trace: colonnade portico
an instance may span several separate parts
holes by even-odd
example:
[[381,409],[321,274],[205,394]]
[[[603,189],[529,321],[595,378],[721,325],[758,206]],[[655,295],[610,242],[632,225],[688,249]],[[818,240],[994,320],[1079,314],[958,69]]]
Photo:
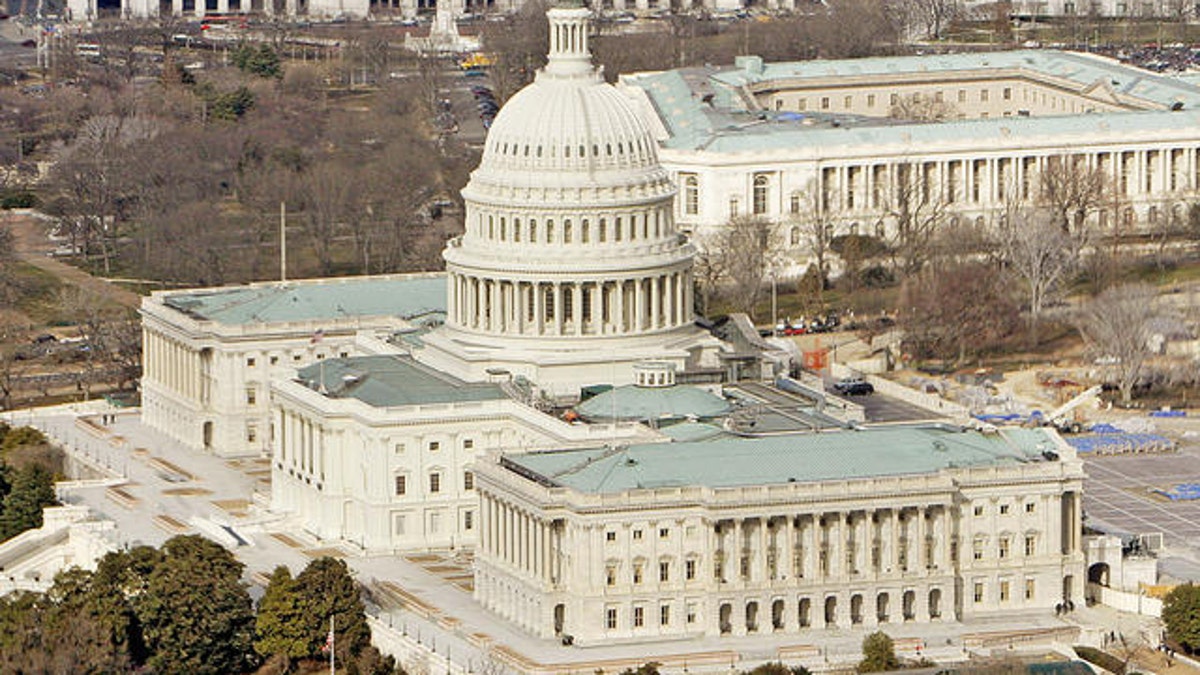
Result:
[[452,322],[467,329],[512,335],[569,337],[573,336],[624,335],[673,328],[691,323],[692,292],[691,271],[685,269],[641,277],[594,280],[539,281],[476,276],[464,273],[452,273],[448,309]]

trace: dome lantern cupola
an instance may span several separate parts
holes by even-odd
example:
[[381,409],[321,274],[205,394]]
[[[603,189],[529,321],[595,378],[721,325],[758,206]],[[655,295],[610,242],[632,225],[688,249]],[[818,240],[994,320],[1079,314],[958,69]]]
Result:
[[554,7],[547,12],[549,24],[550,44],[547,66],[538,77],[573,77],[593,75],[596,70],[592,65],[588,42],[588,34],[590,11],[584,7]]

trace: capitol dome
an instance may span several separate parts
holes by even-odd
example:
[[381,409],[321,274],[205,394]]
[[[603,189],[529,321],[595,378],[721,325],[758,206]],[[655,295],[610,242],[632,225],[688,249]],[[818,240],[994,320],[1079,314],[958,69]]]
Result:
[[481,162],[462,191],[465,210],[464,234],[450,240],[443,252],[448,275],[446,324],[421,338],[421,361],[470,381],[520,376],[536,383],[542,393],[577,397],[581,381],[627,382],[630,365],[648,359],[667,362],[679,369],[717,367],[719,343],[693,323],[693,246],[674,226],[675,186],[658,161],[655,141],[624,92],[606,83],[592,63],[588,47],[589,9],[574,7],[548,10],[550,44],[547,67],[502,107],[486,139]]

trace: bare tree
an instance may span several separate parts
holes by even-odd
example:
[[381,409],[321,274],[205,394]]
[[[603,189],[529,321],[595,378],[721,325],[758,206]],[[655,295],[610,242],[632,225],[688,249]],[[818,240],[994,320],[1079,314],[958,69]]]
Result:
[[721,280],[725,277],[724,257],[710,246],[701,248],[696,255],[694,269],[694,276],[698,291],[697,295],[700,305],[697,312],[703,316],[709,316],[712,300],[716,297]]
[[1132,400],[1132,391],[1139,378],[1143,365],[1150,353],[1148,324],[1156,314],[1153,306],[1156,295],[1155,288],[1145,284],[1126,284],[1109,288],[1079,308],[1077,318],[1077,326],[1090,351],[1096,355],[1112,359],[1122,403],[1128,406]]
[[921,269],[928,260],[933,238],[950,216],[949,205],[942,192],[937,177],[930,173],[930,166],[918,163],[896,164],[884,190],[888,214],[894,220],[895,228],[890,244],[896,267],[906,276],[912,275]]
[[1083,155],[1059,156],[1048,157],[1039,177],[1039,191],[1037,200],[1041,207],[1049,211],[1057,225],[1066,231],[1083,227],[1089,216],[1102,207],[1109,196],[1109,187],[1106,175],[1099,166],[1089,167]]
[[890,107],[889,116],[895,119],[908,121],[929,122],[943,121],[957,117],[958,111],[957,107],[948,102],[919,93],[912,94],[898,97],[897,102]]
[[959,0],[907,0],[904,8],[909,16],[917,23],[923,27],[926,37],[933,40],[940,40],[944,28],[961,13],[962,7]]
[[765,280],[774,264],[774,257],[778,249],[778,231],[775,224],[764,218],[751,216],[740,216],[731,219],[717,236],[715,242],[715,252],[721,259],[721,265],[731,286],[730,293],[736,311],[744,311],[753,318],[756,304],[761,294]]
[[1019,324],[1019,313],[993,267],[972,261],[964,264],[953,264],[935,269],[931,266],[906,279],[901,289],[901,306],[906,309],[900,315],[900,326],[904,330],[906,348],[920,357],[941,359],[961,366],[969,357],[977,356],[997,347],[1014,332]]
[[[834,219],[828,209],[822,209],[821,201],[814,196],[816,192],[815,186],[810,185],[809,189],[802,193],[801,198],[800,210],[792,215],[788,222],[789,229],[798,233],[799,242],[806,248],[815,268],[818,281],[816,285],[817,305],[826,286],[828,271],[828,257],[830,253],[834,232]],[[789,244],[796,243],[789,240]]]
[[481,35],[484,46],[494,59],[489,75],[497,100],[503,102],[531,81],[537,70],[545,64],[545,46],[549,40],[549,26],[545,14],[549,6],[548,0],[532,0],[524,3],[518,11],[503,22],[487,22]]
[[1032,346],[1037,347],[1039,339],[1038,327],[1046,302],[1078,264],[1081,252],[1087,241],[1086,228],[1066,233],[1046,212],[1018,210],[1012,213],[998,232],[1000,255],[1008,270],[1024,287],[1029,307],[1028,321],[1029,339]]

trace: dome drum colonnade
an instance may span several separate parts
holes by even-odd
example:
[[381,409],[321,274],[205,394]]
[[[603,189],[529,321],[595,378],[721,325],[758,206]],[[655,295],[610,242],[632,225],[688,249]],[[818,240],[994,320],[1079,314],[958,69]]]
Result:
[[550,9],[551,46],[548,63],[533,84],[508,100],[490,131],[482,161],[463,193],[467,209],[467,230],[447,246],[448,296],[447,324],[460,332],[506,337],[563,338],[654,334],[692,325],[692,245],[674,229],[671,204],[676,191],[666,172],[659,166],[654,142],[621,93],[606,83],[591,63],[587,44],[588,10],[581,8]]

